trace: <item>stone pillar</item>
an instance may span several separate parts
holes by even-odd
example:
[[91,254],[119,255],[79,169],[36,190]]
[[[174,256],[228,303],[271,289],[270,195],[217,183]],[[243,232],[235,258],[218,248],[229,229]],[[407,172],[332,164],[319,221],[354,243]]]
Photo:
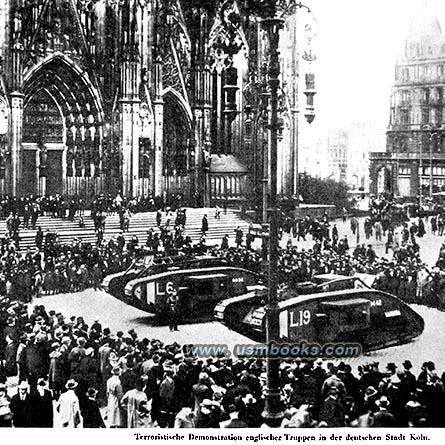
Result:
[[377,173],[376,164],[375,160],[370,162],[369,173],[369,192],[372,196],[377,194]]
[[200,192],[201,194],[203,189],[202,184],[202,160],[203,162],[202,155],[204,146],[203,145],[203,136],[202,132],[203,126],[203,112],[201,108],[196,107],[194,110],[194,119],[195,127],[194,125],[195,150],[194,163],[195,161],[194,169],[195,173],[194,180],[194,188],[195,192]]
[[139,189],[139,135],[140,131],[139,112],[139,107],[140,103],[139,99],[129,99],[125,98],[120,100],[121,106],[121,139],[122,161],[122,193],[127,196],[137,196]]
[[11,147],[10,182],[10,193],[14,196],[19,196],[22,189],[22,140],[23,118],[23,111],[24,95],[19,92],[14,92],[10,94],[11,100]]
[[419,195],[421,177],[420,176],[420,164],[418,160],[414,160],[411,164],[410,188],[410,196],[414,197]]
[[[203,130],[204,146],[207,151],[208,149],[208,156],[212,155],[211,130],[211,100],[212,78],[209,66],[205,66],[203,74],[204,79],[203,83],[204,89],[203,118]],[[204,182],[205,180],[204,206],[209,208],[211,201],[210,174],[210,164],[206,166],[205,175]]]
[[154,188],[153,192],[155,196],[160,196],[164,193],[163,180],[163,119],[164,103],[162,95],[162,59],[158,56],[155,63],[155,100],[153,101],[154,123]]

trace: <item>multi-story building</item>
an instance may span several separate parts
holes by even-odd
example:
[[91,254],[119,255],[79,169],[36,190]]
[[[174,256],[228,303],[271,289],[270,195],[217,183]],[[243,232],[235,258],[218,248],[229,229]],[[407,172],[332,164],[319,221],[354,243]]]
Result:
[[376,130],[375,126],[363,123],[352,123],[347,126],[347,134],[348,138],[347,147],[347,166],[346,183],[354,190],[359,190],[369,191],[369,153],[374,152],[383,151],[385,146],[384,135]]
[[445,85],[445,39],[438,19],[428,5],[424,4],[421,10],[412,20],[402,53],[397,58],[395,69],[395,81],[391,95],[390,116],[386,142],[386,153],[370,153],[370,193],[389,192],[403,196],[427,195],[445,189],[444,89]]
[[347,131],[340,129],[335,130],[329,130],[326,142],[328,165],[328,177],[340,182],[346,182],[347,174],[347,164],[348,142],[348,135]]
[[384,151],[383,135],[378,133],[374,126],[360,122],[353,122],[341,128],[331,129],[310,144],[305,144],[299,149],[301,171],[320,178],[328,178],[344,182],[352,190],[369,191],[369,153],[375,151]]

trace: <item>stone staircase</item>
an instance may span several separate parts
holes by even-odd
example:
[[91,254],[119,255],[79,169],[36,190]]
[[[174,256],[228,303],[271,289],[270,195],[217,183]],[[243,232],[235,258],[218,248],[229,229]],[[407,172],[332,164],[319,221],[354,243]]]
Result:
[[[239,225],[245,234],[249,226],[248,222],[242,219],[239,211],[228,209],[226,215],[222,209],[219,220],[214,218],[215,208],[187,208],[186,212],[187,216],[185,231],[185,235],[189,235],[194,243],[198,242],[201,236],[201,229],[202,219],[205,213],[208,219],[209,229],[206,236],[207,245],[220,244],[222,238],[226,233],[229,237],[229,242],[233,243],[235,235],[235,230]],[[45,234],[47,230],[59,233],[59,238],[62,244],[70,243],[76,238],[95,244],[96,240],[93,221],[87,211],[84,217],[84,228],[79,228],[79,216],[75,217],[73,221],[47,216],[40,216],[36,225],[41,227]],[[126,241],[134,235],[138,236],[139,242],[145,244],[148,229],[153,228],[155,232],[159,232],[156,223],[156,212],[141,212],[133,215],[130,222],[129,231],[124,233]],[[118,215],[111,215],[106,218],[104,237],[104,243],[116,236],[120,230]],[[20,227],[20,250],[35,249],[35,238],[36,230],[26,229]],[[0,234],[6,233],[6,224],[4,218],[0,223]],[[170,225],[174,225],[175,211]],[[166,216],[163,212],[162,225],[165,221]]]

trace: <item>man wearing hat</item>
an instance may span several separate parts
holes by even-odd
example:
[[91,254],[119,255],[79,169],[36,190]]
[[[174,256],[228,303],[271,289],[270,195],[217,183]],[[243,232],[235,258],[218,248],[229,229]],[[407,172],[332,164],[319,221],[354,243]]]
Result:
[[19,339],[19,344],[17,350],[16,357],[16,361],[18,372],[19,382],[27,380],[28,375],[28,371],[26,355],[26,351],[28,340],[27,334],[22,334]]
[[194,412],[191,407],[187,406],[184,406],[177,414],[175,418],[174,424],[174,428],[195,428],[196,426],[196,416]]
[[96,398],[98,391],[94,388],[90,387],[86,393],[86,397],[80,398],[80,407],[81,413],[83,420],[83,428],[105,428],[105,424],[102,417]]
[[219,428],[221,413],[221,409],[219,403],[213,400],[208,399],[204,399],[201,404],[201,408],[199,413],[196,419],[196,428]]
[[405,360],[402,364],[402,365],[404,369],[404,382],[406,386],[409,393],[415,392],[416,386],[416,378],[412,372],[411,373],[412,365],[411,361],[407,360]]
[[199,414],[201,402],[205,399],[212,399],[213,393],[211,387],[212,383],[213,383],[209,376],[206,372],[201,372],[199,375],[197,384],[193,385],[192,390],[195,402],[195,414]]
[[123,395],[122,387],[121,382],[119,377],[121,373],[121,369],[118,367],[114,367],[111,372],[112,373],[111,377],[107,380],[107,415],[110,428],[120,428],[124,426],[124,418],[121,407],[121,402]]
[[391,377],[396,374],[397,365],[396,367],[395,363],[388,363],[386,367],[386,368],[390,375],[388,376]]
[[12,397],[11,402],[10,408],[12,413],[12,418],[14,427],[19,428],[32,427],[32,417],[31,402],[29,394],[29,384],[25,381],[21,381],[18,387],[18,392]]
[[100,334],[102,331],[102,326],[98,319],[96,318],[90,328],[90,335],[92,331]]
[[378,410],[374,413],[372,425],[370,426],[377,427],[395,427],[395,420],[393,414],[388,410],[389,404],[388,398],[386,396],[382,396],[376,403]]
[[374,403],[376,398],[378,394],[377,390],[373,387],[372,386],[368,386],[365,391],[364,397],[364,401],[369,404],[370,404]]
[[76,381],[71,379],[66,382],[65,388],[68,390],[60,395],[56,408],[57,412],[59,413],[60,425],[65,428],[77,428],[81,427],[82,418],[80,411],[79,400],[75,392],[78,385]]
[[323,396],[326,396],[331,388],[337,389],[337,393],[340,398],[345,394],[345,385],[341,379],[340,379],[339,375],[343,375],[344,363],[343,366],[336,369],[332,368],[333,371],[331,376],[328,377],[324,382],[322,386],[322,392]]
[[227,412],[229,415],[230,419],[220,423],[220,428],[247,428],[248,426],[246,422],[239,417],[241,410],[242,412],[245,408],[244,402],[242,401],[240,397],[237,397],[232,404],[227,406]]
[[70,365],[71,375],[75,374],[77,371],[83,358],[86,356],[86,339],[83,337],[78,337],[76,341],[76,345],[69,354],[68,358]]
[[163,365],[164,375],[160,384],[158,396],[159,403],[158,422],[161,427],[173,427],[176,409],[175,386],[175,382],[173,378],[174,372],[174,365],[172,360],[166,360]]
[[36,387],[32,388],[30,392],[31,404],[31,410],[33,414],[33,427],[40,428],[52,428],[54,415],[53,410],[53,401],[51,391],[48,390],[47,383],[44,378],[39,378]]
[[3,359],[4,357],[4,364],[3,368],[0,363],[0,378],[4,377],[6,380],[6,377],[17,376],[16,354],[17,350],[17,345],[13,338],[5,334],[4,337],[5,339],[4,344],[0,344],[0,350],[4,347]]
[[147,405],[148,403],[147,395],[143,391],[143,383],[141,379],[138,379],[136,383],[135,388],[131,389],[125,393],[122,399],[122,405],[126,408],[127,414],[127,428],[139,428],[144,427],[146,422],[148,411]]
[[323,402],[320,409],[319,420],[321,422],[325,422],[327,427],[345,427],[345,413],[343,405],[339,400],[339,386],[327,386],[327,398]]

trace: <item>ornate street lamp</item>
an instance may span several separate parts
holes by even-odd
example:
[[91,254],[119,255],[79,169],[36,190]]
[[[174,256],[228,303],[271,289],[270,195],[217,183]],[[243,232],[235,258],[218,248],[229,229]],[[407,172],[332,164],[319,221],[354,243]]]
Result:
[[[266,316],[267,320],[266,330],[267,334],[267,343],[270,344],[279,341],[279,309],[277,296],[278,242],[278,218],[279,212],[277,198],[277,148],[279,124],[278,119],[278,91],[280,83],[279,77],[280,73],[279,47],[280,31],[283,27],[286,16],[292,13],[298,8],[306,8],[309,12],[309,8],[292,0],[245,0],[244,5],[246,13],[257,16],[261,21],[261,25],[268,38],[269,48],[267,71],[267,78],[270,96],[269,109],[269,126],[270,136],[269,149],[270,169],[269,192],[269,255],[268,286],[269,290]],[[270,426],[279,426],[283,417],[281,405],[281,395],[279,373],[279,360],[266,360],[267,382],[265,393],[265,408],[263,414],[266,423]]]
[[249,145],[250,149],[253,153],[253,177],[255,193],[255,202],[260,208],[261,199],[263,203],[261,207],[263,211],[261,217],[258,213],[256,217],[264,223],[267,223],[267,196],[268,172],[267,159],[268,155],[267,150],[267,143],[264,136],[264,132],[268,129],[269,120],[268,109],[270,95],[267,86],[266,73],[267,75],[267,66],[263,66],[259,68],[259,74],[252,74],[249,82],[244,89],[243,93],[245,98],[246,103],[244,110],[246,116],[245,127],[246,135],[249,140]]

